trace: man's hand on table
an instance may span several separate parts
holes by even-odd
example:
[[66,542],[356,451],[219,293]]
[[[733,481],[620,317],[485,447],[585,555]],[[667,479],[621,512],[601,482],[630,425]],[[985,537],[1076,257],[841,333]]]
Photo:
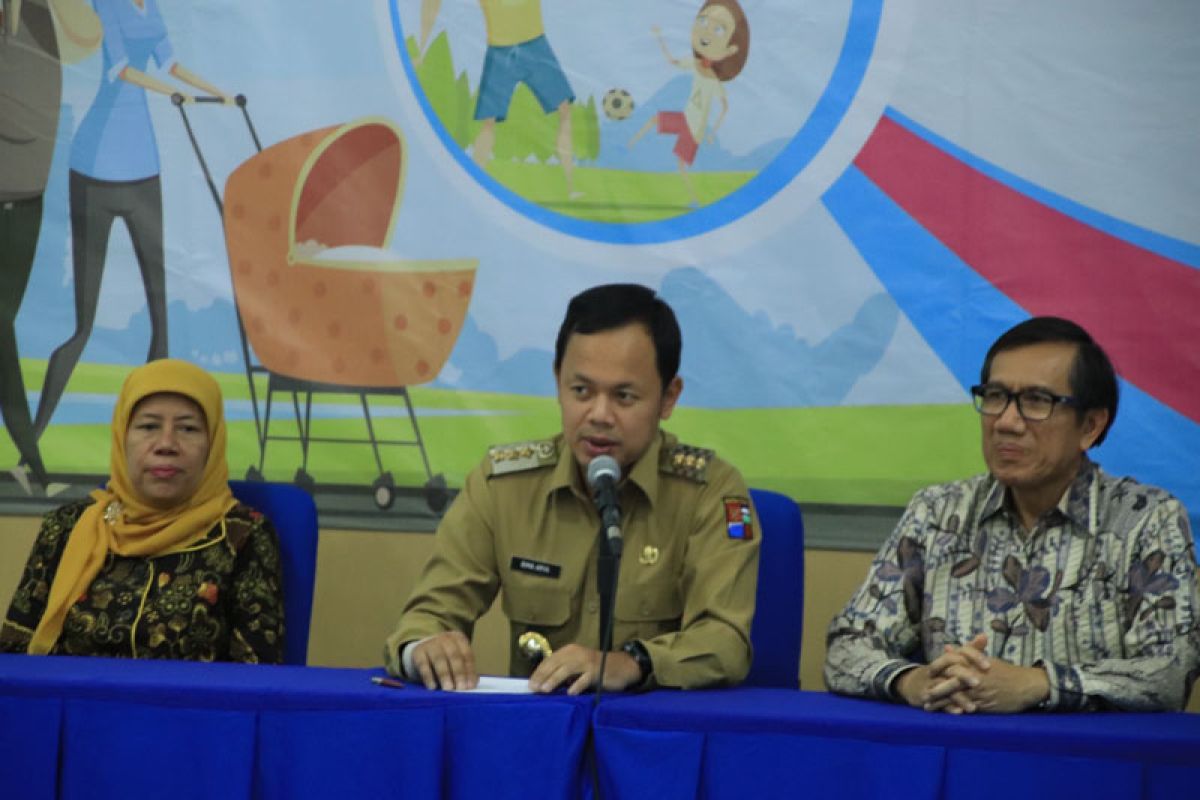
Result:
[[[569,683],[568,694],[575,695],[581,694],[595,685],[600,669],[601,652],[575,643],[557,650],[541,662],[530,677],[529,685],[534,692],[543,693],[553,692],[562,685]],[[604,691],[621,691],[640,682],[642,677],[638,663],[623,651],[610,651],[606,662]]]
[[452,631],[433,636],[414,647],[412,653],[412,662],[426,688],[430,689],[463,690],[476,688],[479,681],[470,641],[462,632]]
[[986,656],[987,635],[981,634],[967,644],[959,647],[947,645],[942,656],[929,664],[908,671],[897,678],[896,691],[909,705],[921,707],[928,711],[941,711],[954,714],[982,712],[989,713],[1011,713],[1023,711],[1036,705],[1049,695],[1049,680],[1044,670],[1038,667],[1024,667]]

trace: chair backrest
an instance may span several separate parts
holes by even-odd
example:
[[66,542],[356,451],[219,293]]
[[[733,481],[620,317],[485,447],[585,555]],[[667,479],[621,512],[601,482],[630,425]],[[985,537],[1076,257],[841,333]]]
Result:
[[285,664],[304,665],[306,661],[314,591],[318,538],[318,521],[316,507],[312,497],[300,487],[290,484],[234,480],[229,482],[234,496],[241,502],[258,510],[270,519],[278,535],[280,549],[285,609],[285,649],[284,660]]
[[751,497],[761,529],[760,561],[756,599],[756,609],[751,630],[753,664],[743,685],[797,688],[798,683],[803,617],[804,582],[804,530],[800,506],[789,497],[772,491],[751,489]]

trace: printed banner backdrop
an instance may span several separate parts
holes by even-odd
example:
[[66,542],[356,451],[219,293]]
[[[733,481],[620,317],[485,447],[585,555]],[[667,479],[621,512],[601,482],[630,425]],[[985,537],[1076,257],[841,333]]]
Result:
[[[490,444],[546,437],[559,429],[551,365],[554,336],[569,297],[596,282],[637,281],[654,287],[674,306],[684,330],[682,407],[667,425],[685,441],[713,448],[740,466],[750,483],[815,503],[902,505],[919,486],[980,472],[979,423],[968,398],[987,346],[1003,330],[1033,313],[1070,316],[1092,331],[1117,362],[1123,390],[1118,424],[1094,457],[1107,469],[1166,487],[1200,513],[1200,47],[1200,5],[1190,1],[748,0],[658,0],[378,0],[374,2],[93,0],[100,40],[87,45],[87,2],[24,0],[24,24],[0,41],[3,108],[28,104],[14,76],[28,76],[58,117],[44,153],[22,143],[39,122],[1,114],[4,281],[0,286],[0,376],[8,437],[0,436],[6,499],[41,490],[27,462],[33,441],[51,483],[81,484],[107,472],[107,429],[115,394],[128,367],[165,352],[218,372],[228,399],[231,475],[300,481],[319,496],[360,494],[391,515],[396,494],[438,502],[442,485],[457,486]],[[41,189],[14,165],[35,166],[49,163],[40,211],[28,203]],[[173,102],[165,91],[242,97],[245,103]],[[43,50],[34,68],[11,55],[18,46]]]

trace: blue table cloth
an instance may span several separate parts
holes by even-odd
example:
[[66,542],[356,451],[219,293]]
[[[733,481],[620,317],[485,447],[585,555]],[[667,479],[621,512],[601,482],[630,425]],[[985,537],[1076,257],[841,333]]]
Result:
[[605,799],[652,797],[656,800],[781,797],[1009,800],[1092,800],[1099,798],[1183,800],[1200,796],[1200,715],[1177,713],[1151,714],[1030,714],[1002,716],[932,714],[916,709],[813,692],[747,688],[722,691],[670,692],[606,699],[595,714],[593,735]]
[[589,699],[563,696],[471,695],[378,687],[369,680],[380,670],[335,669],[4,655],[0,657],[0,796],[18,798],[161,797],[233,800],[237,798],[428,797],[577,797],[587,790],[583,763],[591,712]]
[[0,656],[0,798],[325,798],[329,797],[568,798],[589,796],[589,757],[597,759],[604,798],[739,798],[763,797],[1069,800],[1200,797],[1200,714],[1136,714],[953,716],[811,692],[751,688],[606,697],[596,710],[588,698],[457,694],[377,687],[369,679],[381,671],[22,656]]

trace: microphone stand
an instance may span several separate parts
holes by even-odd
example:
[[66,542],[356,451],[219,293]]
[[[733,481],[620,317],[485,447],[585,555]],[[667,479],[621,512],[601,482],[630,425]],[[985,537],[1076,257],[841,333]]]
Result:
[[620,547],[620,539],[610,540],[603,522],[599,532],[597,581],[600,609],[600,648],[601,656],[599,677],[597,681],[593,705],[598,705],[603,691],[603,680],[608,654],[612,647],[614,606],[619,573]]
[[[612,647],[614,607],[618,579],[621,544],[620,538],[611,540],[611,547],[606,527],[602,520],[598,535],[597,585],[600,605],[600,649],[601,655],[599,673],[593,698],[593,715],[603,695],[604,677],[608,654]],[[598,800],[602,797],[598,761],[595,755],[594,741],[589,749],[591,753],[591,773],[594,797]],[[594,734],[589,728],[589,737]]]

